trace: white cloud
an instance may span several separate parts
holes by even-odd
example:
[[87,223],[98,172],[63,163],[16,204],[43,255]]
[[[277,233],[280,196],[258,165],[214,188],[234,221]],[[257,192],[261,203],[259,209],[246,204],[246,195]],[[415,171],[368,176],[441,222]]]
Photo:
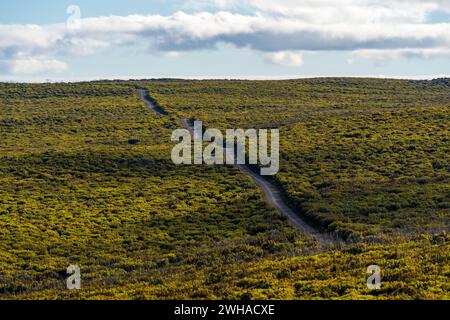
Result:
[[[262,53],[266,61],[277,64],[299,66],[303,63],[302,53],[333,50],[352,52],[354,56],[378,60],[393,59],[406,57],[431,58],[446,56],[450,48],[450,23],[427,23],[427,16],[434,12],[450,12],[450,1],[436,0],[281,0],[245,0],[239,1],[203,0],[199,8],[206,7],[232,11],[202,12],[189,14],[181,12],[168,16],[153,15],[149,16],[139,15],[99,17],[83,19],[78,29],[68,29],[65,24],[43,25],[0,25],[0,58],[3,62],[3,70],[7,69],[11,72],[23,72],[29,70],[59,71],[64,69],[63,63],[49,57],[71,55],[89,55],[114,46],[140,47],[145,44],[152,53],[166,56],[177,56],[190,51],[215,48],[222,43],[241,48],[246,48]],[[235,13],[240,7],[253,14]]]
[[301,53],[289,51],[281,51],[279,52],[269,53],[265,55],[266,60],[274,64],[279,65],[295,67],[298,67],[303,65],[303,57]]
[[[303,21],[324,24],[330,24],[338,22],[353,23],[384,22],[392,22],[396,23],[407,22],[420,22],[424,21],[427,15],[435,11],[445,11],[450,12],[450,1],[446,0],[300,0],[242,0],[238,1],[232,0],[227,1],[213,0],[201,0],[201,7],[206,8],[229,9],[238,8],[255,11],[263,14],[301,18]],[[225,2],[227,6],[222,5]]]
[[362,58],[369,59],[374,61],[378,64],[381,64],[389,60],[400,59],[400,58],[415,59],[415,58],[420,59],[450,58],[450,48],[433,48],[417,49],[413,49],[405,48],[407,49],[383,50],[372,49],[364,50],[357,50],[352,52],[352,56]]
[[56,73],[61,72],[67,70],[68,66],[64,62],[53,59],[45,59],[29,57],[27,58],[20,58],[8,60],[0,60],[0,70],[7,74],[28,74],[26,75],[44,73],[50,72],[51,73]]

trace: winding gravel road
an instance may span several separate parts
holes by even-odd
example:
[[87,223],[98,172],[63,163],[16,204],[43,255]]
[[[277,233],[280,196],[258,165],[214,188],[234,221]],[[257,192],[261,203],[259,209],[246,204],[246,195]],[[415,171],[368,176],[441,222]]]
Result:
[[[276,209],[281,213],[287,216],[291,224],[303,230],[307,234],[312,236],[322,245],[329,245],[333,243],[340,242],[340,240],[325,233],[321,233],[310,225],[289,207],[284,201],[279,188],[262,176],[255,172],[247,165],[239,164],[236,163],[233,165],[246,175],[253,179],[258,186],[262,190],[265,199],[268,204]],[[147,104],[152,112],[158,113],[163,115],[167,115],[169,114],[154,104],[149,97],[148,93],[144,90],[138,90],[139,97]],[[183,118],[179,120],[183,126],[193,134],[193,128],[191,123],[186,119]],[[224,152],[228,152],[225,148]]]

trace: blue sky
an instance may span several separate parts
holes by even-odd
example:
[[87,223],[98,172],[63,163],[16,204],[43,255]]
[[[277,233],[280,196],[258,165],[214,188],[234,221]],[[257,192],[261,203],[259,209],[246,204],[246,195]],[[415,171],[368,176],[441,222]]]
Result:
[[34,0],[16,0],[12,1],[0,1],[0,23],[18,23],[22,24],[31,23],[42,24],[64,22],[67,18],[66,9],[72,4],[77,5],[81,8],[83,17],[94,17],[104,15],[126,15],[138,13],[143,14],[155,14],[168,15],[179,10],[183,10],[183,1],[153,0],[77,0],[72,1],[62,0],[42,0],[38,1]]
[[[198,1],[138,0],[100,0],[92,1],[17,0],[0,2],[0,81],[80,80],[104,78],[156,78],[160,77],[219,78],[281,78],[323,76],[376,76],[409,78],[436,77],[450,74],[450,1],[435,0],[387,1],[321,0],[319,5],[310,0],[304,1],[280,0],[275,7],[270,0],[206,0]],[[74,31],[66,30],[69,4],[78,6],[81,14],[81,28]],[[28,25],[38,25],[37,29]]]

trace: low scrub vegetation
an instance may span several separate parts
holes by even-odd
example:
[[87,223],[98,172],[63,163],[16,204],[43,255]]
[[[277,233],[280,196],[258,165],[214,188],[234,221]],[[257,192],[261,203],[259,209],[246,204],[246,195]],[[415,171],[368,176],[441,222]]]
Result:
[[[448,80],[412,81],[360,79],[309,79],[294,81],[125,81],[66,84],[0,84],[0,298],[75,299],[371,299],[442,299],[449,298],[449,150],[448,135],[450,108]],[[293,208],[310,219],[324,231],[337,233],[349,242],[324,246],[288,223],[286,218],[266,204],[256,183],[231,166],[175,166],[170,159],[172,130],[180,128],[180,117],[203,120],[207,127],[225,128],[280,127],[281,147],[281,170],[275,178]],[[82,291],[68,291],[65,287],[66,269],[71,264],[80,265],[82,274]],[[382,290],[369,291],[366,286],[366,268],[374,263],[382,268]],[[135,93],[136,88],[147,88],[152,98],[170,115],[164,116],[151,113]]]

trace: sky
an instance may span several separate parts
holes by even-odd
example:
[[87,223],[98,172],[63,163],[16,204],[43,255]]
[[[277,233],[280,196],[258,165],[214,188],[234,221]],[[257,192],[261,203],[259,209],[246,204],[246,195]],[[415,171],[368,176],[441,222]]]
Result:
[[0,81],[72,81],[98,79],[177,78],[226,78],[271,79],[334,76],[364,76],[421,79],[450,76],[450,0],[187,0],[57,0],[15,0],[0,2]]

